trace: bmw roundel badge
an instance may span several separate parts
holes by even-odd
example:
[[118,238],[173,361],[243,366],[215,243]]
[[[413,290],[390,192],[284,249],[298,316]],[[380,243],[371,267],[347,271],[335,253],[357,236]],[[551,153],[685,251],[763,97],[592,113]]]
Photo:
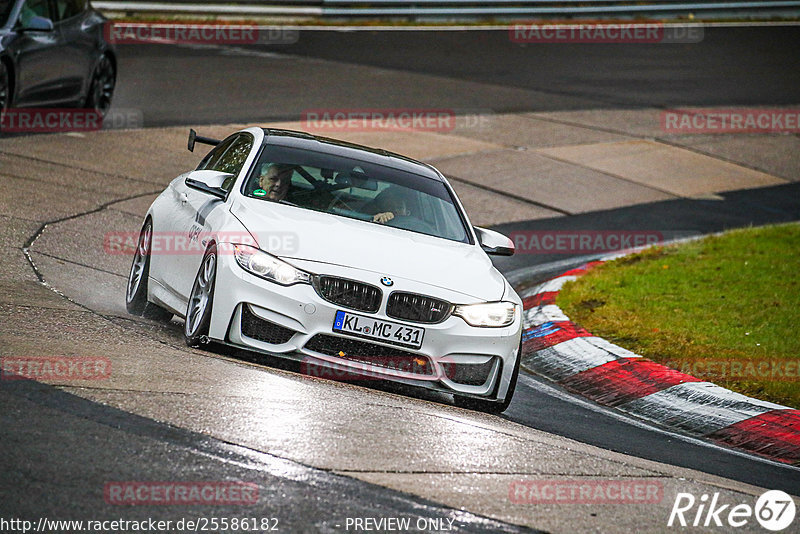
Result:
[[383,285],[388,287],[393,285],[394,282],[393,282],[391,278],[387,277],[383,277],[380,281]]

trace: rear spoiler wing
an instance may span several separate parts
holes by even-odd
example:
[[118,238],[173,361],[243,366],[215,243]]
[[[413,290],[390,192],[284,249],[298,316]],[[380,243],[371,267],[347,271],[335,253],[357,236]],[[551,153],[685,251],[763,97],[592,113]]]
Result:
[[189,132],[188,143],[187,147],[190,152],[193,152],[194,150],[195,143],[205,144],[214,146],[218,145],[222,141],[215,139],[206,137],[198,136],[194,129],[190,129]]

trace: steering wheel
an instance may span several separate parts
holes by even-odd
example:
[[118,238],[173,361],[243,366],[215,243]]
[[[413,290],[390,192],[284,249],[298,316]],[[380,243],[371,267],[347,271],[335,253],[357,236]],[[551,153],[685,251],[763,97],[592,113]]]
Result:
[[339,208],[354,212],[359,210],[356,210],[352,207],[343,199],[341,195],[334,197],[332,201],[328,206],[327,211],[329,211],[335,208]]
[[416,217],[407,215],[399,215],[386,222],[385,225],[419,232],[434,235],[436,234],[435,229],[428,223]]
[[308,190],[304,189],[294,190],[290,189],[288,196],[295,198],[302,198],[312,194],[317,193],[317,190],[313,189]]

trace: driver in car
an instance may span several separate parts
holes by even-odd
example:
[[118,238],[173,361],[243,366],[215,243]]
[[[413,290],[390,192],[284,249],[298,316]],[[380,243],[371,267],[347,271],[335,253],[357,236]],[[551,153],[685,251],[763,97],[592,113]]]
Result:
[[262,165],[259,181],[260,188],[266,191],[268,199],[276,201],[284,200],[288,193],[293,172],[292,166],[277,164]]
[[[291,204],[318,211],[327,211],[331,201],[331,197],[328,191],[324,189],[301,190],[297,191],[292,186],[292,178],[297,167],[291,164],[272,163],[262,165],[260,172],[258,183],[262,191],[260,195],[269,200],[278,202],[283,201]],[[290,203],[287,199],[291,190],[293,197]]]

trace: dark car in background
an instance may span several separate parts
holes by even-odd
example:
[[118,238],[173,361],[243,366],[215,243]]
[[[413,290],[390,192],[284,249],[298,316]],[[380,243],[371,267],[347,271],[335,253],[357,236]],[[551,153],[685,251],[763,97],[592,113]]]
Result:
[[75,106],[94,109],[104,116],[110,107],[116,81],[116,58],[113,49],[104,36],[106,19],[91,7],[88,0],[0,0],[0,110],[15,107]]

